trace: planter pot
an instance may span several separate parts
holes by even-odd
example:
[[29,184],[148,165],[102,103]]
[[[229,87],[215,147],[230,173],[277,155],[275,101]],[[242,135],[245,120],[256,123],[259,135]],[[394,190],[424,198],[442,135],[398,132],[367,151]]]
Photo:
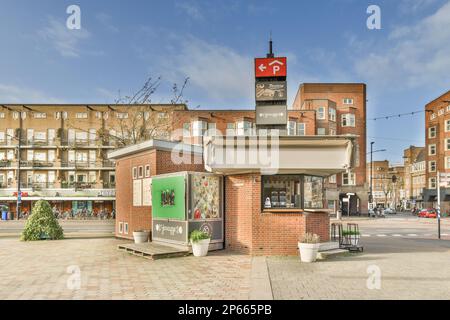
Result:
[[300,256],[302,262],[310,263],[316,261],[317,255],[320,245],[319,243],[315,244],[305,243],[298,243],[299,250]]
[[357,246],[359,242],[360,238],[360,235],[352,235],[350,236],[346,236],[346,240],[345,242],[353,246]]
[[210,239],[203,239],[205,240],[201,240],[194,243],[192,243],[192,251],[194,256],[198,257],[202,257],[207,255],[209,247],[210,241]]
[[136,231],[132,233],[134,234],[133,235],[134,241],[136,244],[139,243],[143,243],[148,242],[150,232],[148,231]]

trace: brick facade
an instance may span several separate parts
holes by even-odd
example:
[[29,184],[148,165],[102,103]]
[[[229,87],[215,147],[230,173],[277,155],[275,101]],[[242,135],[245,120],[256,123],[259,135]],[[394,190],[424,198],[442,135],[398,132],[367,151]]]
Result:
[[227,176],[225,180],[225,230],[226,238],[224,247],[247,254],[256,255],[294,255],[298,253],[297,247],[299,238],[307,232],[317,233],[323,242],[329,241],[329,227],[330,221],[328,213],[267,213],[261,211],[261,176],[254,174]]

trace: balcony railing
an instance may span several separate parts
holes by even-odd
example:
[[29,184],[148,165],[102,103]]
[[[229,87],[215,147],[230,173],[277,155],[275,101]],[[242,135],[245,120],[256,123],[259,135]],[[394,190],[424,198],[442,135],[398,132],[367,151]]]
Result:
[[113,182],[104,182],[103,184],[103,188],[106,189],[115,189],[116,184]]
[[9,160],[0,160],[0,168],[12,167],[13,165],[13,161]]
[[108,160],[104,160],[103,163],[103,167],[110,167],[114,168],[115,166],[115,162],[113,161]]
[[81,182],[61,182],[61,188],[64,189],[90,189],[95,187],[95,183]]
[[26,145],[33,146],[55,146],[56,144],[56,140],[54,139],[43,139],[31,138],[33,139],[29,139],[26,141]]
[[22,161],[20,162],[22,167],[27,167],[40,168],[53,167],[54,165],[54,163],[53,162],[34,160],[30,161]]

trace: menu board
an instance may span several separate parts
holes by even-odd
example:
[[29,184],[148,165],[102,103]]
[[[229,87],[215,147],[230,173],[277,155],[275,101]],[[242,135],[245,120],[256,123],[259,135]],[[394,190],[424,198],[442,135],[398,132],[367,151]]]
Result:
[[151,206],[152,204],[151,186],[152,180],[151,178],[147,178],[142,180],[142,205],[145,206]]
[[141,206],[142,204],[142,180],[134,180],[133,183],[133,206]]
[[207,175],[196,174],[192,175],[191,186],[192,202],[191,219],[197,220],[206,219],[217,219],[221,217],[220,202],[221,189],[220,186],[220,177],[212,175]]

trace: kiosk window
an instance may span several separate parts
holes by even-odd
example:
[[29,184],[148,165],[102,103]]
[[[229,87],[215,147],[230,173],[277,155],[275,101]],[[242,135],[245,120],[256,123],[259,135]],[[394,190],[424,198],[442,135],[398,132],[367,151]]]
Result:
[[262,209],[319,209],[323,208],[323,178],[321,177],[298,175],[275,175],[271,176],[262,176]]

